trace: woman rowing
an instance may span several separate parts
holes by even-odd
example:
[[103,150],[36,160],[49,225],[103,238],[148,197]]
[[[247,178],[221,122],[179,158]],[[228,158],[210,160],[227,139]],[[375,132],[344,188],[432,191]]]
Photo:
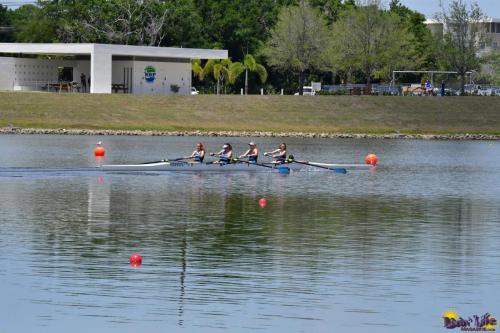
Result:
[[196,146],[196,148],[190,156],[185,159],[193,159],[194,161],[195,162],[202,163],[204,159],[205,155],[205,149],[203,144],[202,143],[198,143]]
[[270,156],[274,159],[271,163],[278,164],[282,164],[286,162],[287,150],[286,144],[285,143],[281,143],[278,149],[269,152],[265,152],[264,155],[266,156]]
[[232,155],[232,148],[231,144],[227,143],[222,146],[222,150],[217,153],[210,153],[211,156],[218,156],[219,158],[220,159],[216,162],[214,163],[227,164],[231,163]]
[[249,149],[242,155],[239,156],[240,160],[242,158],[247,158],[249,163],[257,163],[258,155],[258,148],[257,148],[255,143],[253,142],[251,142],[247,145],[249,145]]

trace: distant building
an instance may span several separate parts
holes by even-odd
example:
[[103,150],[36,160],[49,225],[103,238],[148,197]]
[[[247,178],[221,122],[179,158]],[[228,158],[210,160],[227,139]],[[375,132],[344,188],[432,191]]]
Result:
[[[481,23],[484,24],[484,27],[488,41],[486,45],[484,45],[484,50],[494,49],[496,50],[500,50],[500,19],[488,18]],[[446,30],[443,23],[439,22],[435,20],[428,20],[424,22],[432,32],[434,36],[442,38]]]
[[21,91],[70,91],[74,92],[89,91],[93,93],[173,94],[190,94],[192,72],[191,59],[225,59],[229,56],[227,50],[220,50],[162,47],[98,44],[68,44],[54,43],[50,44],[36,43],[0,43],[0,90]]

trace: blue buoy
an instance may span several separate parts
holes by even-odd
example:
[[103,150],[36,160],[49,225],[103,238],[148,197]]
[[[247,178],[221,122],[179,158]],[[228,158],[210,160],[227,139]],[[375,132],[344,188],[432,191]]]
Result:
[[290,168],[285,166],[278,166],[277,168],[279,173],[282,174],[286,174],[290,173]]
[[336,168],[334,169],[333,169],[335,173],[346,174],[347,172],[348,171],[344,168]]

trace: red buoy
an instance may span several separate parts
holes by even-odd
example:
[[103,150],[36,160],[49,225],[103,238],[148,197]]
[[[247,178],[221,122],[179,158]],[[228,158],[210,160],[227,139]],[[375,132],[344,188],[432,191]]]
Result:
[[133,267],[137,267],[141,265],[142,263],[142,257],[141,255],[137,253],[133,253],[129,258],[130,264]]
[[100,140],[97,144],[97,145],[94,150],[94,155],[97,157],[104,157],[105,155],[105,150],[103,146],[102,148],[102,143]]
[[261,208],[264,208],[267,204],[267,199],[265,198],[261,198],[258,203]]
[[365,162],[366,164],[375,166],[377,165],[378,159],[377,155],[370,153],[365,158]]

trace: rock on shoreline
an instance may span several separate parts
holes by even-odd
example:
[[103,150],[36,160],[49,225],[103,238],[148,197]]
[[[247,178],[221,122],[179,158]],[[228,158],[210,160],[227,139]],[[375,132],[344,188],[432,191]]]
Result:
[[365,139],[411,139],[434,140],[500,140],[500,135],[478,134],[404,134],[397,133],[391,134],[367,134],[345,133],[321,133],[299,132],[272,132],[250,131],[173,131],[131,130],[106,130],[84,129],[51,129],[21,128],[10,126],[8,127],[0,128],[0,134],[10,134],[33,135],[45,134],[58,135],[75,135],[112,136],[196,136],[219,137],[279,137],[302,138],[342,138]]

